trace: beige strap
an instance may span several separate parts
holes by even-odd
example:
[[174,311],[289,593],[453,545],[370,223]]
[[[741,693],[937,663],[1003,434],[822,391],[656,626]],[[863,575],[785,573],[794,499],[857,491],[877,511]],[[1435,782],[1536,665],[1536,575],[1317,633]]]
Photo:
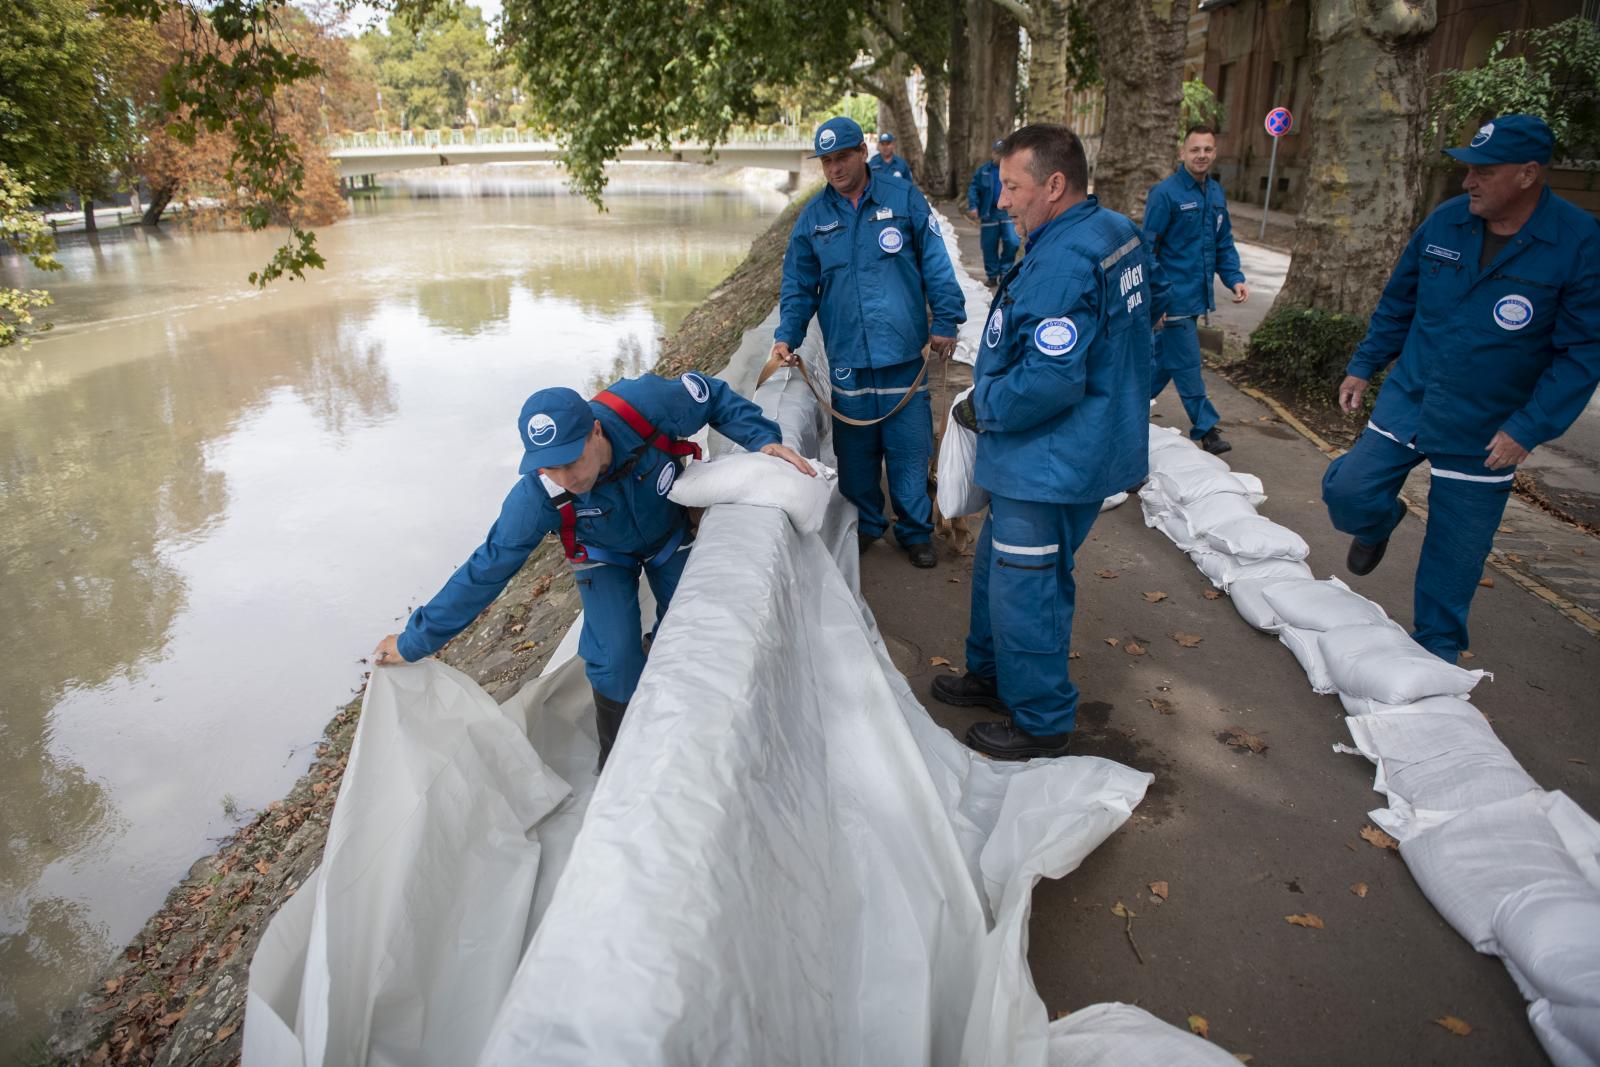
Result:
[[880,418],[869,420],[856,419],[842,414],[832,407],[827,397],[817,387],[811,378],[802,359],[796,364],[804,381],[822,407],[834,418],[849,425],[864,427],[875,425],[890,418],[901,410],[925,382],[929,367],[929,362],[926,349],[922,355],[923,364],[915,380],[892,410]]

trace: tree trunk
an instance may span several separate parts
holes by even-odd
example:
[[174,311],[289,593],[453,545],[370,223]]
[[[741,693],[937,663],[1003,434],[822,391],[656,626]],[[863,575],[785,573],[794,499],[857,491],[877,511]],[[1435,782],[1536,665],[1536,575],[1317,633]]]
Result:
[[[1025,24],[1028,30],[1029,48],[1025,118],[1028,123],[1065,123],[1067,98],[1067,57],[1069,42],[1068,4],[1063,0],[1029,0]],[[1001,6],[1014,13],[1013,5],[1002,2]]]
[[94,209],[94,201],[92,196],[80,193],[80,202],[84,213],[85,233],[97,233],[97,222]]
[[1420,202],[1428,39],[1436,25],[1435,0],[1409,3],[1404,0],[1317,0],[1313,7],[1312,106],[1307,115],[1308,154],[1305,193],[1294,238],[1293,259],[1276,304],[1305,306],[1367,318],[1375,307],[1383,287],[1415,225]]
[[971,129],[973,124],[974,92],[973,67],[975,46],[968,32],[967,0],[950,0],[950,16],[951,38],[948,64],[949,76],[947,144],[947,162],[952,184],[959,197],[969,175],[976,165],[970,158]]
[[1106,108],[1094,190],[1101,204],[1140,221],[1148,188],[1171,173],[1176,157],[1177,128],[1180,122],[1182,65],[1189,9],[1187,0],[1091,0],[1090,17],[1100,43],[1100,66],[1105,86]]
[[892,69],[886,73],[887,103],[892,114],[893,124],[890,128],[896,136],[895,149],[911,167],[914,174],[921,176],[924,172],[924,156],[921,138],[915,119],[915,110],[906,84],[907,80],[902,61],[897,60]]
[[166,181],[150,187],[150,200],[141,218],[141,226],[158,227],[162,215],[175,193],[177,186],[176,181]]
[[1009,134],[1016,127],[1019,47],[1019,23],[991,0],[953,0],[959,7],[952,21],[951,89],[949,147],[951,177],[958,196],[977,167],[990,158],[992,142]]
[[949,97],[947,76],[941,71],[926,75],[927,99],[927,122],[928,136],[924,159],[926,172],[919,183],[926,194],[937,196],[950,196],[953,191],[953,180],[950,168],[948,134],[946,115]]

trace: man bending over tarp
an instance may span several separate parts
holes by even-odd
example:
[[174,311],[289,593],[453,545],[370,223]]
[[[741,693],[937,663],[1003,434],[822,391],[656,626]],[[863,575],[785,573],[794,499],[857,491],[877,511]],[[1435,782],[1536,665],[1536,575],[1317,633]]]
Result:
[[656,627],[664,617],[686,562],[692,538],[686,510],[666,497],[686,456],[699,457],[699,447],[685,440],[708,424],[746,448],[782,458],[810,476],[816,473],[802,457],[782,444],[779,428],[722,380],[692,372],[676,380],[649,375],[619,381],[589,402],[569,388],[548,388],[532,394],[522,407],[517,426],[525,451],[517,481],[483,543],[432,599],[412,614],[403,633],[385,636],[373,653],[378,665],[415,661],[436,651],[462,630],[499,594],[547,534],[559,533],[585,609],[579,649],[594,696],[602,769],[644,666],[637,583],[642,568],[657,601]]

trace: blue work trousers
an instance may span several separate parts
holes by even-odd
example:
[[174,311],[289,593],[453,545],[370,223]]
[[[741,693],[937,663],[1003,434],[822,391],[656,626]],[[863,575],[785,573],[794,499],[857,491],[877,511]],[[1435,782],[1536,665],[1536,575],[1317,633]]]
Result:
[[1167,318],[1164,328],[1155,333],[1155,358],[1152,363],[1151,399],[1158,397],[1170,381],[1175,385],[1181,402],[1191,424],[1190,437],[1197,440],[1217,426],[1219,415],[1207,396],[1201,369],[1202,364],[1198,336],[1198,321],[1196,317]]
[[1431,465],[1427,523],[1414,588],[1413,638],[1430,652],[1453,664],[1461,651],[1469,647],[1468,612],[1513,485],[1514,469],[1487,470],[1481,457],[1428,455],[1388,437],[1370,424],[1349,452],[1332,461],[1323,479],[1323,498],[1334,528],[1370,544],[1388,539],[1406,512],[1398,497],[1408,472],[1425,458]]
[[986,275],[989,280],[997,280],[1009,270],[1014,263],[1019,246],[1019,241],[1014,225],[1008,216],[997,220],[981,222],[980,241]]
[[[870,537],[881,537],[888,525],[881,482],[884,466],[895,513],[894,538],[903,547],[932,540],[932,503],[927,490],[933,441],[929,387],[926,379],[906,405],[885,421],[862,428],[833,419],[832,424],[842,494],[859,509],[858,532]],[[856,419],[877,419],[892,410],[918,376],[923,364],[921,358],[881,368],[857,369],[839,368],[832,373],[832,405],[838,412]]]
[[1069,652],[1075,601],[1074,556],[1099,514],[1100,503],[1054,504],[991,496],[988,515],[977,543],[973,567],[971,611],[966,656],[968,671],[996,682],[1000,696],[1012,710],[1016,726],[1037,737],[1073,731],[1079,694],[1069,675]]
[[[638,584],[641,567],[592,563],[573,566],[574,572],[584,611],[578,651],[592,689],[606,697],[624,703],[631,698],[644,668],[645,658],[642,639]],[[691,550],[686,543],[657,567],[643,570],[656,600],[655,628],[659,627],[667,611]]]

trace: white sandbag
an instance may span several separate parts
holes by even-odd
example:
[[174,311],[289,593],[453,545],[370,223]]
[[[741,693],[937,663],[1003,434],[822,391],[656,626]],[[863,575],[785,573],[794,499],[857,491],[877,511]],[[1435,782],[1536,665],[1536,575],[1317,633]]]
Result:
[[1129,495],[1125,490],[1114,494],[1106,498],[1102,503],[1100,510],[1101,513],[1117,508],[1127,500]]
[[1387,704],[1407,704],[1438,695],[1465,696],[1487,672],[1463,669],[1428,653],[1395,624],[1343,626],[1327,631],[1320,639],[1322,655],[1339,691]]
[[1335,693],[1336,688],[1325,664],[1318,643],[1318,632],[1284,625],[1277,630],[1279,639],[1294,655],[1305,673],[1313,691],[1320,694]]
[[1253,475],[1204,467],[1180,471],[1162,470],[1151,474],[1150,482],[1164,498],[1174,504],[1185,505],[1213,495],[1222,494],[1241,497],[1257,507],[1267,499],[1260,479]]
[[1225,591],[1236,581],[1267,578],[1312,580],[1314,576],[1310,568],[1303,561],[1283,559],[1242,560],[1204,548],[1189,551],[1190,558],[1212,584]]
[[1263,516],[1252,514],[1245,517],[1233,518],[1214,527],[1199,531],[1215,551],[1243,560],[1268,559],[1304,560],[1309,553],[1309,547],[1303,539],[1292,530]]
[[1175,427],[1163,426],[1151,423],[1149,427],[1148,448],[1151,453],[1167,449],[1188,448],[1195,447],[1190,439],[1183,435]]
[[1529,1019],[1546,1053],[1556,1067],[1600,1067],[1600,1009],[1557,1004],[1541,999],[1529,1006]]
[[1285,624],[1263,595],[1266,588],[1283,582],[1306,584],[1310,579],[1256,578],[1234,581],[1228,589],[1228,594],[1233,605],[1243,619],[1253,627],[1264,632],[1277,633]]
[[1389,623],[1389,619],[1381,607],[1350,589],[1335,576],[1324,581],[1289,584],[1264,594],[1278,616],[1291,625],[1304,629],[1325,631],[1342,626]]
[[1433,697],[1382,714],[1347,717],[1346,724],[1356,746],[1373,761],[1386,760],[1393,766],[1422,762],[1450,753],[1469,754],[1504,752],[1504,747],[1481,712],[1468,702],[1456,697]]
[[1504,898],[1493,917],[1492,928],[1495,940],[1530,1000],[1544,998],[1563,1004],[1600,1008],[1600,889],[1580,877],[1567,880],[1548,880],[1530,884]]
[[976,434],[957,422],[954,416],[954,408],[973,391],[970,387],[954,397],[945,426],[937,462],[936,481],[937,485],[936,502],[942,516],[952,518],[975,514],[987,506],[989,493],[975,482]]
[[1192,531],[1197,534],[1204,534],[1236,519],[1256,517],[1255,509],[1246,497],[1238,494],[1220,493],[1200,498],[1186,504],[1177,504],[1174,509],[1182,515]]
[[669,499],[683,506],[704,508],[723,503],[734,503],[781,509],[800,533],[814,533],[820,529],[836,479],[835,472],[814,460],[809,461],[817,471],[817,476],[808,476],[781,458],[760,453],[729,454],[710,462],[692,463],[676,478],[667,494]]
[[1193,531],[1179,510],[1173,509],[1152,513],[1146,512],[1146,523],[1158,529],[1177,546],[1185,551],[1191,551],[1203,547],[1203,538]]
[[1167,473],[1182,479],[1197,478],[1200,471],[1228,473],[1230,469],[1223,460],[1195,446],[1180,448],[1168,448],[1151,452],[1148,460],[1151,473]]
[[1052,1022],[1049,1031],[1049,1067],[1237,1067],[1239,1061],[1223,1049],[1198,1036],[1163,1021],[1142,1008],[1124,1003],[1101,1003],[1082,1008]]
[[[1594,867],[1594,854],[1600,844],[1583,842],[1583,822],[1594,823],[1560,792],[1532,792],[1465,812],[1447,822],[1400,843],[1400,851],[1422,891],[1439,912],[1478,952],[1500,953],[1493,929],[1494,914],[1506,898],[1531,884],[1551,879],[1568,882],[1585,877]],[[1564,823],[1580,848],[1587,848],[1587,857],[1575,856],[1556,823]],[[1587,880],[1600,880],[1600,871]]]

